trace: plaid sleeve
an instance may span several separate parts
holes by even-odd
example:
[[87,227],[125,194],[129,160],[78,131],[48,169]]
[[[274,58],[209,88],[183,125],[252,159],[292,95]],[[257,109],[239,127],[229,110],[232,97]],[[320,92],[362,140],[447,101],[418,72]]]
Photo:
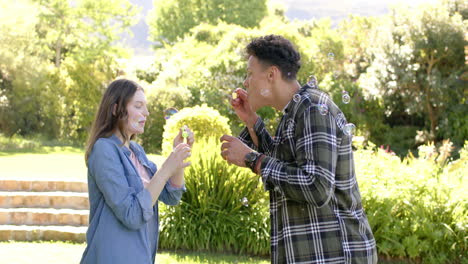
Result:
[[310,106],[295,118],[294,128],[291,133],[290,145],[292,153],[295,153],[295,162],[291,163],[286,163],[278,159],[271,157],[267,157],[262,161],[261,168],[261,172],[264,182],[274,186],[288,198],[313,204],[318,207],[325,205],[329,200],[333,192],[335,181],[335,171],[338,151],[337,147],[336,126],[335,118],[331,114],[321,115],[318,111],[317,107]]
[[270,135],[266,129],[263,120],[260,118],[258,118],[254,126],[254,130],[258,138],[259,146],[254,145],[247,127],[244,128],[241,132],[239,136],[240,140],[251,148],[258,152],[268,154],[270,150],[273,143],[273,141]]

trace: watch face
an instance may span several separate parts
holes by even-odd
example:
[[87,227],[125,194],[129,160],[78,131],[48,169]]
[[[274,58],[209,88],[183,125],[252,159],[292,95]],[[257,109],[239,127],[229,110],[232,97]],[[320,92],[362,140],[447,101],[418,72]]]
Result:
[[249,162],[253,162],[255,160],[256,156],[254,152],[250,152],[252,153],[248,153],[246,156],[246,158]]

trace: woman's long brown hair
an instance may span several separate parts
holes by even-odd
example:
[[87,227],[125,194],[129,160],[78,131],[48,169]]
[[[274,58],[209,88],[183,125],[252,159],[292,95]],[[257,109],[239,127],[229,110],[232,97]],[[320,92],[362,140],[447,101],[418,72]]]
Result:
[[94,145],[99,138],[112,136],[116,129],[120,132],[124,139],[123,145],[125,144],[128,137],[124,130],[124,123],[127,118],[127,111],[126,109],[127,105],[138,89],[143,89],[138,84],[130,80],[124,79],[118,79],[111,83],[106,90],[102,98],[89,135],[86,147],[85,157],[86,165]]

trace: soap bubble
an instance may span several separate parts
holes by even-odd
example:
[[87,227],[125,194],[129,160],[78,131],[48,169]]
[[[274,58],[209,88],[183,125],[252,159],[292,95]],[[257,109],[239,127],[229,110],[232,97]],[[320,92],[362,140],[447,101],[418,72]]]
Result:
[[353,123],[349,123],[344,126],[343,131],[345,135],[350,136],[354,135],[356,128],[356,127]]
[[317,88],[317,79],[314,75],[310,75],[309,78],[309,80],[307,84],[312,88]]
[[260,94],[264,97],[268,97],[272,94],[271,93],[269,89],[262,88],[260,91]]
[[345,91],[343,91],[342,97],[342,101],[344,104],[348,104],[350,102],[351,98],[347,92]]
[[167,120],[171,118],[174,114],[178,113],[178,110],[176,108],[172,107],[168,108],[164,111],[164,118]]
[[293,101],[297,103],[300,101],[301,97],[299,94],[295,94],[293,97]]
[[248,207],[249,206],[248,201],[249,200],[245,197],[244,196],[241,200],[241,204],[242,202],[243,206]]
[[340,74],[339,71],[335,71],[333,72],[333,76],[336,80],[338,78]]
[[328,114],[329,110],[328,111],[328,106],[325,104],[320,104],[319,107],[319,112],[321,115],[325,115]]

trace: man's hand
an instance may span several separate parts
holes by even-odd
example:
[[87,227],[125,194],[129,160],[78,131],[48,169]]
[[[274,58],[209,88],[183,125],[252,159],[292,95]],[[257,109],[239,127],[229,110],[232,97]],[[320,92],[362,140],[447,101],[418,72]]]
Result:
[[253,127],[258,117],[256,113],[252,110],[248,101],[248,95],[246,90],[239,88],[238,88],[233,92],[237,94],[237,98],[231,100],[231,104],[233,108],[238,116],[247,126],[248,127]]
[[242,167],[246,167],[245,164],[244,158],[246,154],[254,151],[246,145],[239,139],[235,137],[227,135],[223,135],[220,139],[222,143],[221,148],[221,155],[228,163],[236,165]]

